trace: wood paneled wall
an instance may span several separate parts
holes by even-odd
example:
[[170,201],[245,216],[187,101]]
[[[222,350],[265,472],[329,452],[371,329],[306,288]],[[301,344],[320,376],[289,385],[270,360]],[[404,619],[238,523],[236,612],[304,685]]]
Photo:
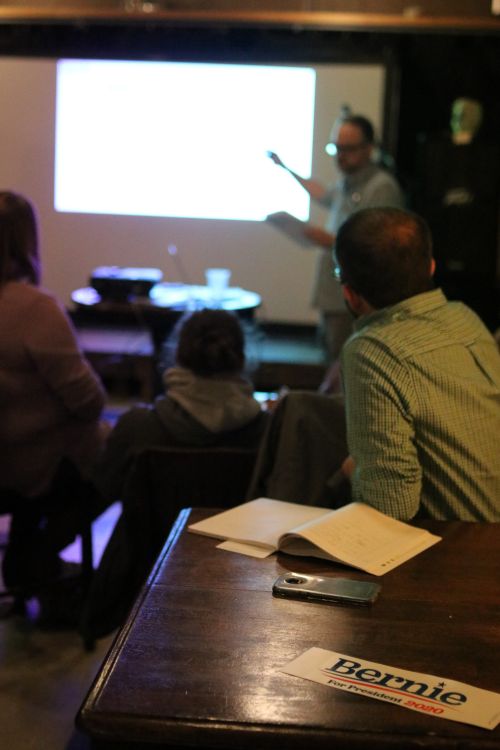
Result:
[[370,30],[453,30],[457,31],[476,30],[500,30],[500,16],[493,12],[493,7],[498,5],[497,0],[37,0],[8,0],[0,6],[0,22],[33,21],[76,21],[84,19],[98,21],[190,21],[210,23],[248,23],[273,26],[294,26],[335,29]]

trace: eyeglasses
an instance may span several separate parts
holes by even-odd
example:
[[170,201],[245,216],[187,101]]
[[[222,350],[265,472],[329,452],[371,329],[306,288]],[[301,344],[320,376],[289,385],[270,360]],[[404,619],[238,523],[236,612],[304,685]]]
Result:
[[336,263],[333,267],[332,274],[336,281],[340,284],[344,284],[345,282],[340,268]]
[[326,143],[325,150],[328,155],[333,156],[343,153],[353,153],[361,148],[367,145],[367,141],[363,141],[357,144],[349,144],[343,145],[332,142]]

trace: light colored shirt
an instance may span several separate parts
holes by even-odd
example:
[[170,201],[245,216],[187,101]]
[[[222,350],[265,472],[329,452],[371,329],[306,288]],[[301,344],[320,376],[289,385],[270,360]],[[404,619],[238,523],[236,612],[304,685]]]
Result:
[[[390,173],[374,164],[370,164],[353,174],[344,176],[331,186],[320,202],[329,208],[329,214],[324,228],[334,236],[343,222],[352,214],[361,209],[386,206],[403,208],[404,200],[402,192],[396,180]],[[332,275],[333,260],[331,250],[323,249],[320,253],[313,296],[314,306],[325,312],[345,311],[345,305],[340,287]]]
[[342,367],[345,389],[348,444],[356,465],[352,480],[353,500],[362,501],[396,518],[411,519],[421,508],[433,518],[500,522],[500,355],[496,342],[476,314],[460,302],[449,302],[438,288],[356,320],[354,333],[346,343],[342,353]]

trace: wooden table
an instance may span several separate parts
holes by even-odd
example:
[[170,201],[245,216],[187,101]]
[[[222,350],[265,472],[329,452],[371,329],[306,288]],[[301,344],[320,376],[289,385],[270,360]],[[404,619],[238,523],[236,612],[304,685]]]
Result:
[[362,696],[354,695],[287,675],[277,670],[314,645],[387,665],[442,676],[500,693],[500,524],[478,524],[458,522],[424,522],[420,524],[443,536],[441,542],[377,580],[383,585],[379,600],[370,608],[343,607],[273,598],[271,584],[283,571],[322,572],[366,580],[372,577],[341,565],[282,555],[259,560],[216,549],[216,540],[185,532],[186,524],[210,515],[210,510],[183,510],[148,582],[110,652],[78,716],[78,725],[96,741],[95,747],[181,747],[315,750],[413,748],[468,750],[500,748],[500,726],[491,731],[422,714]]

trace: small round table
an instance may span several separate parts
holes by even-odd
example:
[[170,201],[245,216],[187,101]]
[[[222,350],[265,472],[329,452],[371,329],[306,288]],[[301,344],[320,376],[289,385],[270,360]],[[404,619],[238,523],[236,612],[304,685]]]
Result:
[[172,283],[159,283],[154,285],[147,297],[130,297],[126,300],[119,300],[104,298],[92,287],[83,287],[72,292],[71,299],[78,309],[91,310],[104,315],[115,313],[127,313],[135,315],[134,311],[140,311],[151,316],[161,317],[170,313],[182,313],[186,311],[201,309],[206,307],[223,309],[236,312],[246,317],[253,317],[254,312],[261,304],[261,297],[258,293],[235,287],[228,287],[222,294],[215,297],[209,287],[200,285],[191,285]]

